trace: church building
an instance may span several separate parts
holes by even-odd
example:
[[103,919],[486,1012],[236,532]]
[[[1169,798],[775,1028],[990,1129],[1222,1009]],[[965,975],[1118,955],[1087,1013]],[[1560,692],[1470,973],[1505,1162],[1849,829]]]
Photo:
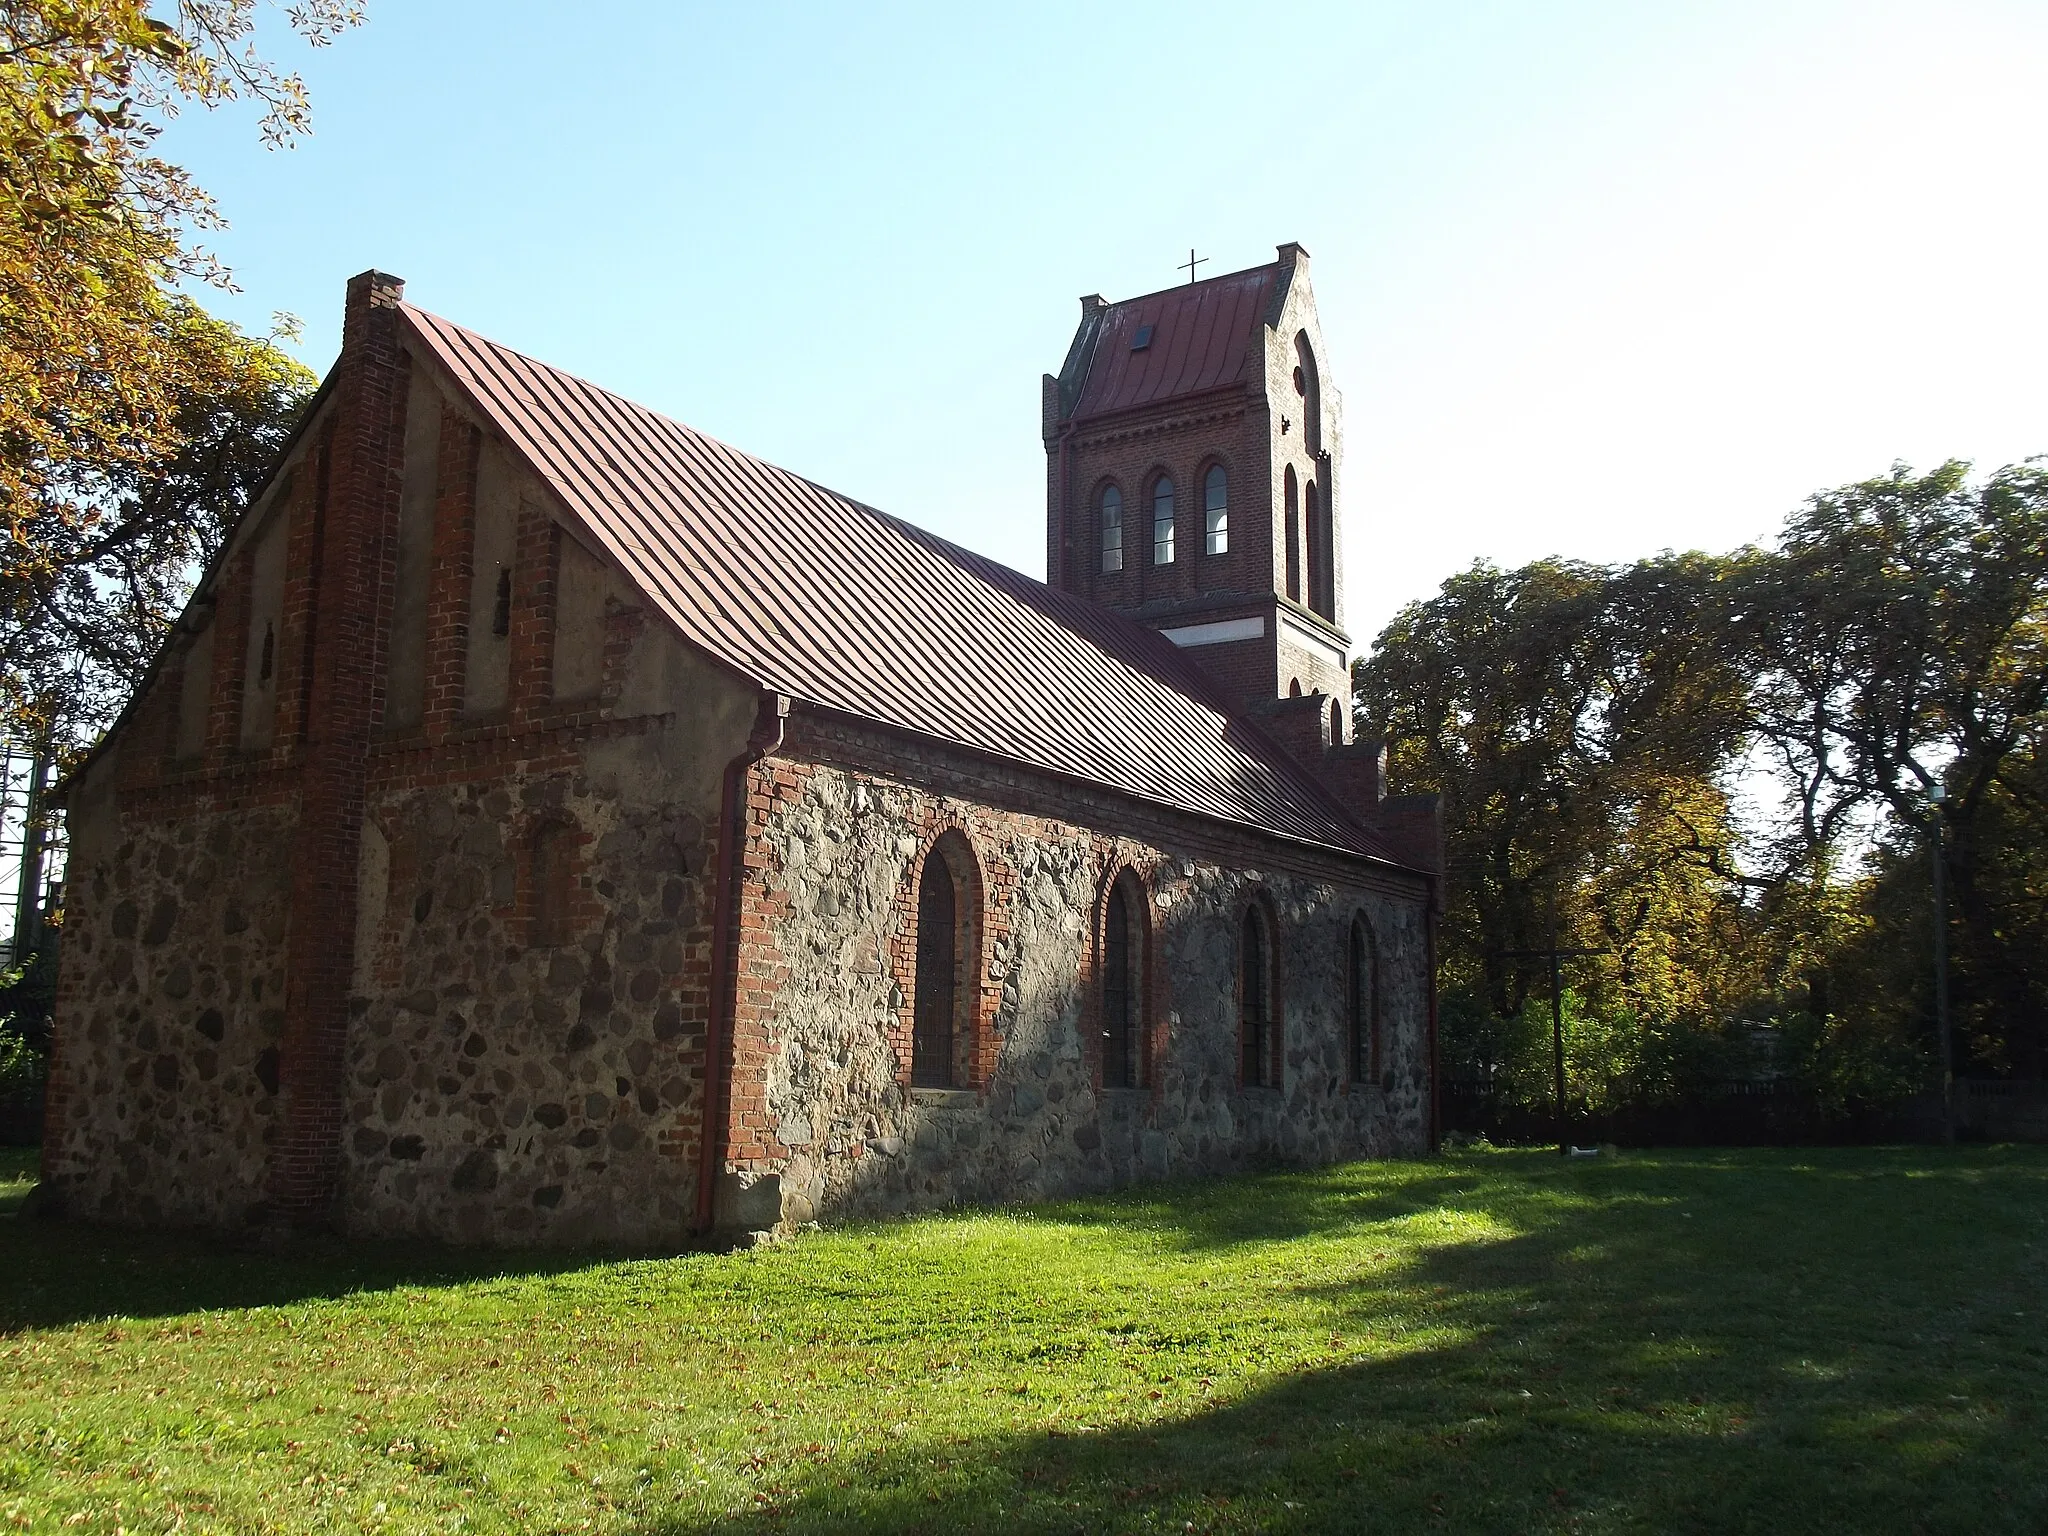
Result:
[[1424,1151],[1433,1140],[1434,940],[1442,841],[1435,797],[1386,798],[1380,746],[1351,738],[1340,550],[1341,426],[1301,249],[1283,245],[1274,263],[1112,304],[1090,296],[1060,373],[1043,381],[1047,581],[1036,581],[405,303],[399,281],[371,271],[348,284],[342,351],[268,482],[203,580],[118,724],[63,788],[71,850],[42,1174],[55,1206],[94,1221],[229,1228],[305,1226],[484,1243],[676,1245],[844,1216],[1067,1194],[1151,1178]]

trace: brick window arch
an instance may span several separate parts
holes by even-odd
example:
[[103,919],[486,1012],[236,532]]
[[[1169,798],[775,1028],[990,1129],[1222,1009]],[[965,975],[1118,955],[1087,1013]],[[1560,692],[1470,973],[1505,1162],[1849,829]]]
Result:
[[1175,492],[1174,483],[1170,475],[1160,474],[1152,483],[1152,563],[1156,567],[1175,563]]
[[1240,1081],[1243,1087],[1280,1087],[1282,1055],[1282,1015],[1276,962],[1273,915],[1266,901],[1256,898],[1245,906],[1240,924],[1237,986],[1239,1019]]
[[1378,947],[1376,937],[1364,913],[1354,914],[1349,930],[1346,951],[1346,1001],[1352,1083],[1362,1085],[1378,1083],[1382,1066]]
[[1101,568],[1104,573],[1120,573],[1124,565],[1124,533],[1123,498],[1120,490],[1114,483],[1103,487],[1098,498]]
[[1299,486],[1294,466],[1287,465],[1283,477],[1284,511],[1283,534],[1285,542],[1285,591],[1288,599],[1299,602],[1301,597],[1301,572]]
[[1326,486],[1320,490],[1316,481],[1310,478],[1304,488],[1307,565],[1308,607],[1328,620],[1335,618],[1334,533]]
[[534,947],[559,947],[573,943],[578,935],[581,912],[581,876],[579,852],[584,837],[572,821],[552,817],[537,823],[532,832],[530,862],[530,941]]
[[1295,342],[1297,365],[1295,372],[1295,386],[1303,401],[1304,423],[1304,437],[1310,454],[1319,454],[1322,449],[1322,430],[1319,368],[1306,330],[1298,332]]
[[952,828],[935,840],[923,859],[917,878],[914,957],[911,989],[911,1083],[913,1087],[952,1088],[972,1086],[979,1042],[982,914],[983,886],[978,863],[964,833]]
[[1099,909],[1096,978],[1100,1087],[1115,1089],[1135,1089],[1147,1086],[1151,1078],[1150,941],[1149,908],[1144,887],[1135,870],[1126,867],[1117,872],[1105,888]]
[[1228,553],[1228,475],[1222,463],[1212,463],[1203,477],[1203,491],[1205,554],[1220,555]]

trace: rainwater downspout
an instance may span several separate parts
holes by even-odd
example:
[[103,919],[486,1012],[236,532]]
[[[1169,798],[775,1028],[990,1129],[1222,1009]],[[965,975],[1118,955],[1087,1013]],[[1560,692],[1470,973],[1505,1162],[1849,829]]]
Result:
[[737,925],[743,851],[747,838],[746,804],[740,789],[755,764],[782,746],[790,698],[766,692],[759,699],[756,721],[743,750],[728,763],[722,777],[720,819],[721,838],[714,889],[710,1003],[705,1032],[704,1081],[697,1198],[696,1229],[701,1236],[712,1230],[714,1188],[726,1145],[730,1087],[727,1059],[730,1053],[736,1004]]

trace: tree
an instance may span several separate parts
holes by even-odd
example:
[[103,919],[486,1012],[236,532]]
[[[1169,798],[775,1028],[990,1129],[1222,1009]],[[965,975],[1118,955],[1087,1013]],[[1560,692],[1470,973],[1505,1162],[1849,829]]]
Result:
[[1696,636],[1716,625],[1726,564],[1690,554],[1612,569],[1551,559],[1506,572],[1482,563],[1448,580],[1435,598],[1405,608],[1353,670],[1360,733],[1389,741],[1391,775],[1401,783],[1437,788],[1444,796],[1452,877],[1445,952],[1451,982],[1473,988],[1496,1020],[1520,1015],[1529,969],[1502,952],[1547,944],[1554,915],[1563,936],[1599,944],[1633,928],[1630,888],[1613,881],[1613,852],[1632,827],[1638,870],[1681,860],[1704,866],[1723,856],[1710,783],[1742,725],[1740,679]]
[[[1890,475],[1815,496],[1789,523],[1776,558],[1753,563],[1745,573],[1746,665],[1752,673],[1752,732],[1767,749],[1792,810],[1777,838],[1782,864],[1827,860],[1860,830],[1927,845],[1939,816],[1960,935],[1958,959],[1992,1025],[1981,1028],[1999,1065],[2039,1076],[2048,1038],[2048,975],[2000,896],[2005,869],[2048,838],[2048,810],[2036,767],[2048,715],[2048,463],[2007,466],[1974,486],[1966,464],[1952,460],[1922,477],[1897,464]],[[1937,809],[1929,794],[1938,784],[1947,794]]]
[[[16,642],[40,622],[65,627],[47,611],[52,592],[77,598],[114,563],[133,565],[137,579],[116,600],[161,615],[173,572],[141,570],[152,552],[188,567],[194,538],[162,537],[170,510],[163,497],[145,512],[136,487],[195,447],[194,426],[220,421],[207,400],[254,406],[279,362],[201,313],[177,289],[185,280],[227,281],[193,239],[219,222],[213,205],[183,172],[151,153],[161,122],[182,106],[251,98],[264,108],[263,133],[271,143],[286,143],[307,126],[303,83],[266,62],[250,44],[258,0],[182,0],[160,20],[143,0],[0,0],[0,513],[4,513],[7,554],[0,575],[0,623],[6,623],[5,700],[17,730],[50,735],[63,699],[16,665]],[[288,24],[309,43],[322,44],[360,18],[356,0],[303,0],[284,9]],[[124,516],[133,533],[109,547],[106,523]]]
[[194,575],[209,564],[277,457],[318,381],[268,339],[247,337],[187,301],[173,300],[162,319],[169,345],[180,358],[167,432],[155,452],[97,465],[74,461],[43,493],[77,515],[54,514],[41,520],[35,545],[0,544],[0,702],[24,739],[41,740],[49,732],[58,747],[82,744],[110,723],[181,609]]

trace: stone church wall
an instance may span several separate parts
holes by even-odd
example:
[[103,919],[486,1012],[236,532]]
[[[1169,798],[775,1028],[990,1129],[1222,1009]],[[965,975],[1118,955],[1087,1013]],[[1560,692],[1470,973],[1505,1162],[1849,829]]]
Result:
[[112,804],[120,761],[109,758],[72,802],[59,1062],[53,1081],[58,1136],[45,1150],[45,1171],[79,1214],[115,1222],[219,1226],[238,1224],[262,1196],[270,1150],[279,1126],[279,1043],[283,1030],[288,870],[275,851],[288,843],[296,809],[289,803],[230,809],[189,808],[124,816]]
[[[1112,837],[1068,817],[990,806],[1008,797],[933,794],[886,773],[799,758],[760,769],[748,886],[732,1155],[720,1205],[723,1224],[741,1226],[1045,1196],[1145,1179],[1236,1170],[1261,1161],[1324,1162],[1346,1156],[1421,1153],[1428,1136],[1425,907],[1415,894],[1287,871],[1270,861],[1225,863],[1214,846]],[[909,1087],[909,1008],[917,873],[939,835],[964,835],[978,864],[985,906],[975,991],[981,998],[978,1079],[961,1091]],[[1096,918],[1109,877],[1126,866],[1137,872],[1150,904],[1152,1065],[1143,1089],[1102,1088],[1093,997]],[[1276,1088],[1238,1087],[1237,952],[1245,903],[1266,901],[1275,920],[1285,1066]],[[1350,1083],[1344,963],[1350,922],[1364,912],[1378,941],[1384,1054],[1381,1086]]]
[[365,839],[356,987],[346,1070],[343,1221],[354,1232],[412,1232],[466,1242],[682,1244],[695,1220],[717,819],[724,766],[744,746],[755,696],[693,656],[663,630],[646,630],[619,689],[641,712],[483,771],[408,775],[398,763],[372,800]]

